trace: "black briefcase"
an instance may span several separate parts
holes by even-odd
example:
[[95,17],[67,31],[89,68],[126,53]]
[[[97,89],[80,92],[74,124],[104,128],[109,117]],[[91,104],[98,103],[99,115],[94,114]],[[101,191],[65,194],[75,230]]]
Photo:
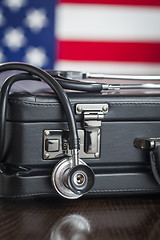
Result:
[[[108,91],[98,92],[67,91],[67,95],[71,103],[78,131],[79,151],[79,160],[77,164],[77,168],[70,181],[77,181],[80,191],[73,191],[76,187],[71,182],[65,181],[73,165],[70,146],[71,139],[67,119],[62,104],[56,94],[48,87],[46,83],[30,80],[17,83],[10,89],[10,94],[7,100],[4,130],[3,147],[1,155],[0,196],[8,198],[21,198],[45,196],[51,196],[56,197],[60,195],[67,198],[77,198],[85,193],[85,191],[81,191],[83,187],[83,181],[87,179],[90,185],[86,192],[85,196],[91,197],[104,196],[114,196],[154,194],[160,193],[160,92],[149,89],[145,90],[128,90],[122,91],[117,88]],[[2,84],[6,76],[2,74],[0,78]],[[89,173],[83,166],[87,166],[91,170]],[[1,94],[1,103],[3,95],[5,94]]]

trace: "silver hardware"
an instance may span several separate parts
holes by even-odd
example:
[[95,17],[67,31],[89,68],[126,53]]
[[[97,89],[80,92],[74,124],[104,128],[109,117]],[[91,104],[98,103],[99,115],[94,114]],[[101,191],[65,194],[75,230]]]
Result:
[[96,153],[95,154],[95,158],[99,158],[99,152],[98,152]]
[[85,121],[84,122],[85,136],[84,151],[89,154],[93,154],[94,156],[98,156],[94,154],[100,154],[100,134],[98,134],[99,130],[101,127],[101,121],[99,121],[91,120],[93,121],[87,120]]
[[[108,113],[109,108],[107,103],[104,103],[100,104],[77,104],[76,107],[76,113],[79,114],[83,114],[84,121],[83,123],[83,127],[85,131],[84,151],[86,154],[90,154],[92,158],[98,158],[100,155],[100,138],[101,126],[101,122],[104,118],[104,115]],[[79,109],[82,109],[81,113],[77,110]]]
[[82,108],[79,106],[78,108],[77,106],[77,111],[81,113],[82,112]]
[[50,158],[50,154],[49,153],[45,153],[44,156],[45,159],[49,159]]
[[144,84],[106,84],[102,85],[103,90],[118,90],[133,89],[160,89],[160,84],[152,83],[146,83]]
[[[63,160],[56,165],[53,171],[52,176],[52,183],[55,189],[62,197],[70,199],[76,199],[82,196],[83,195],[78,195],[72,192],[69,188],[66,181],[67,176],[68,172],[72,167],[72,158],[64,158],[64,160]],[[86,165],[87,164],[80,159],[79,160],[79,164],[84,165]],[[77,175],[77,179],[78,181],[78,177]]]
[[[64,155],[71,155],[71,151],[69,148],[69,131],[57,130],[48,130],[50,134],[49,133],[47,137],[45,134],[45,130],[43,136],[43,159],[46,160],[56,159],[61,157]],[[80,148],[79,153],[80,158],[85,158],[83,159],[92,158],[97,158],[97,156],[93,154],[86,153],[84,150],[85,146],[84,145],[84,137],[85,135],[84,130],[79,129],[78,132]],[[50,141],[59,140],[59,151],[52,151],[48,152],[47,150],[48,148],[47,143],[48,145],[48,140]],[[98,131],[98,134],[100,134],[100,131]],[[76,163],[76,158],[75,161]]]
[[126,80],[139,80],[143,81],[150,80],[158,80],[158,81],[160,80],[160,76],[158,75],[159,76],[153,75],[154,76],[148,75],[124,75],[112,74],[90,73],[86,72],[88,73],[83,73],[83,76],[85,76],[85,78],[94,79],[109,79]]
[[160,76],[158,75],[125,75],[115,74],[97,73],[84,72],[76,71],[55,71],[56,77],[60,77],[64,78],[68,80],[75,80],[92,79],[107,79],[112,80],[110,79],[125,80],[138,80],[142,81],[151,80],[159,81],[160,80]]
[[[86,84],[88,82],[91,84],[94,84],[101,85],[101,90],[97,90],[99,91],[104,90],[120,90],[131,89],[129,90],[138,89],[160,89],[160,84],[152,83],[149,81],[160,81],[160,76],[158,76],[152,75],[154,76],[148,75],[149,76],[141,75],[118,75],[114,74],[96,73],[83,72],[73,71],[54,71],[54,75],[55,77],[59,77],[66,80],[67,82],[67,79],[70,83],[73,80],[79,81],[79,83],[83,81],[85,79]],[[107,80],[117,80],[130,81],[130,80],[137,81],[142,81],[149,82],[151,83],[137,84],[112,84],[107,84]],[[86,81],[86,79],[106,79],[105,83],[99,82],[97,82]]]
[[105,114],[108,112],[109,108],[108,104],[106,103],[101,103],[99,104],[77,104],[76,107],[76,114],[80,114],[85,111],[88,112],[86,111],[92,112],[90,111],[94,112],[98,111],[99,112],[103,112]]
[[[62,150],[62,130],[53,130],[55,131],[49,130],[44,130],[43,135],[43,159],[49,160],[59,156],[60,154],[65,153],[65,148],[64,146],[64,150]],[[65,143],[63,144],[65,145]]]
[[45,146],[46,144],[45,148],[46,146],[46,151],[49,152],[55,152],[59,151],[59,145],[60,147],[59,139],[47,139],[46,142]]
[[108,105],[107,107],[106,105],[102,107],[102,110],[105,112],[109,111],[108,110]]
[[48,136],[50,135],[50,131],[46,130],[45,129],[44,133],[47,137]]
[[73,176],[73,180],[75,185],[83,185],[85,181],[85,177],[86,178],[84,174],[80,172],[81,173],[75,173],[74,178]]
[[[84,145],[86,144],[85,137],[85,131],[83,130],[78,130],[78,134],[80,141],[79,140],[80,147],[79,154],[80,158],[84,159],[88,159],[92,158],[93,159],[97,158],[95,155],[95,154],[87,152],[86,151],[85,149],[88,148]],[[92,143],[93,144],[96,146],[95,152],[96,150],[100,152],[100,144],[97,149],[97,145],[93,143],[93,140]],[[97,141],[97,142],[101,140],[100,139],[98,140]],[[100,134],[98,137],[100,138]]]
[[77,149],[72,149],[71,152],[72,158],[73,156],[72,167],[73,167],[77,165],[79,165],[78,151]]
[[[93,159],[101,157],[100,156],[100,149],[101,127],[101,122],[104,118],[104,115],[108,112],[109,106],[108,108],[108,104],[104,103],[105,104],[77,104],[76,107],[76,113],[79,114],[83,114],[84,121],[83,122],[83,126],[81,126],[85,129],[78,129],[79,142],[80,146],[79,154],[80,158],[84,159],[88,159],[93,158]],[[43,137],[43,159],[46,160],[54,159],[59,158],[65,155],[70,155],[74,152],[69,149],[69,131],[61,130],[44,130]],[[77,164],[78,159],[76,159],[75,157],[74,162],[76,166]]]

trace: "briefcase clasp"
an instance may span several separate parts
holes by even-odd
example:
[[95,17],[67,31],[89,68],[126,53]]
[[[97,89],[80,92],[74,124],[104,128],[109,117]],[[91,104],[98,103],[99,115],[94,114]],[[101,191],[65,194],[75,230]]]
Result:
[[105,115],[106,114],[108,113],[109,107],[107,103],[101,103],[99,104],[77,104],[76,107],[76,114],[79,114],[83,115],[82,127],[84,128],[84,152],[87,154],[94,155],[91,157],[95,158],[99,158],[100,156],[100,150],[101,130],[101,125]]
[[[76,114],[80,114],[83,116],[82,123],[82,129],[78,129],[79,143],[80,146],[79,153],[80,158],[87,159],[93,159],[98,158],[100,157],[101,141],[101,129],[102,121],[104,117],[108,112],[109,108],[107,103],[102,103],[104,104],[77,104],[76,107]],[[54,159],[62,157],[64,155],[70,155],[69,142],[69,132],[68,130],[60,129],[59,130],[55,129],[56,130],[44,130],[43,133],[43,159],[46,160]]]

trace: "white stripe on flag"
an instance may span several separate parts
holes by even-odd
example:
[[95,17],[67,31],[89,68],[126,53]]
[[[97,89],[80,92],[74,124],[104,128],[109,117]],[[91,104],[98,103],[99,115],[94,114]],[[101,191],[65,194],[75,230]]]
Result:
[[113,5],[75,4],[59,4],[56,9],[56,35],[58,39],[73,40],[88,40],[93,41],[97,40],[102,41],[108,40],[121,41],[141,41],[145,42],[150,41],[160,41],[160,7],[133,6],[117,6]]
[[81,71],[105,73],[125,74],[147,74],[151,75],[152,74],[157,75],[155,74],[160,74],[160,63],[156,64],[155,63],[153,64],[134,63],[130,63],[110,62],[99,62],[79,61],[70,61],[60,60],[56,62],[54,69],[57,70],[68,70]]

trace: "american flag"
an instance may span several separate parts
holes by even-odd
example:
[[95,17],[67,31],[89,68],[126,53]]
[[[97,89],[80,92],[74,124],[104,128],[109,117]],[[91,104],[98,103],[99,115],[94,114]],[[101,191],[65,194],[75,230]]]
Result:
[[55,1],[51,0],[0,0],[0,62],[11,61],[18,61],[27,62],[42,68],[52,69],[55,58],[54,33],[55,7]]
[[1,43],[0,48],[0,62],[9,61],[25,61],[43,68],[63,70],[72,70],[111,73],[157,74],[160,74],[160,0],[61,0],[57,1],[51,0],[1,0],[0,5],[0,39]]

